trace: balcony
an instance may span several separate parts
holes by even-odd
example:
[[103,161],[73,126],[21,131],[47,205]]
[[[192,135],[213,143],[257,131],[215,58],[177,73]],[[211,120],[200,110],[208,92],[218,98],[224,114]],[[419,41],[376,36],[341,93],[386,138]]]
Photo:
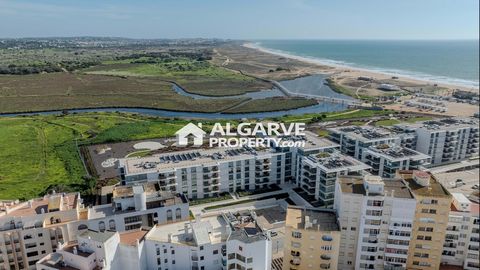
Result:
[[290,264],[295,266],[299,266],[300,264],[301,263],[299,258],[295,258],[291,260],[290,259]]
[[291,255],[295,257],[299,257],[300,256],[300,252],[298,251],[293,251],[292,249],[291,254]]

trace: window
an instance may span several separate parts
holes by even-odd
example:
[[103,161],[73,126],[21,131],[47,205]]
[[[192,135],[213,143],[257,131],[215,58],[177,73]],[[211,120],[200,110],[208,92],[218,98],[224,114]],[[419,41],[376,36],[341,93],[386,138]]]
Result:
[[105,222],[101,221],[99,223],[99,231],[101,232],[105,231]]
[[301,232],[292,231],[292,237],[295,238],[301,238],[302,236]]
[[204,247],[202,246],[199,247],[200,250],[204,250]]
[[213,254],[218,254],[218,250],[213,250]]
[[174,218],[178,219],[181,219],[181,209],[179,208],[177,208],[175,212],[176,217]]
[[172,210],[168,209],[166,213],[167,213],[167,221],[172,221],[173,219],[173,217]]
[[113,231],[117,230],[116,229],[116,225],[114,220],[113,219],[109,221],[109,229]]
[[247,258],[247,263],[252,263],[253,262],[253,258]]

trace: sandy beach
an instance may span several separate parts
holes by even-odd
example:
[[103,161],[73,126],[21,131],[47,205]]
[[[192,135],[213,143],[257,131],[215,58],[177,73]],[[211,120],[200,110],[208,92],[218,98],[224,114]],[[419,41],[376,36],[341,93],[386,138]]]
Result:
[[[440,83],[384,73],[363,69],[347,67],[330,63],[325,63],[316,59],[301,57],[273,51],[257,46],[252,43],[241,43],[215,48],[216,55],[213,60],[215,64],[253,76],[273,80],[282,81],[315,74],[328,74],[333,83],[342,88],[344,94],[364,100],[372,100],[379,97],[401,96],[400,100],[383,106],[386,109],[451,116],[457,115],[470,116],[479,111],[478,105],[472,105],[467,103],[445,102],[446,112],[438,112],[406,106],[403,102],[413,99],[416,92],[446,96],[450,96],[456,89],[478,93],[479,89],[465,86]],[[402,89],[391,91],[379,90],[380,84],[392,84]],[[373,78],[371,81],[358,80],[359,77]]]
[[[450,93],[454,90],[457,89],[479,93],[479,88],[470,87],[462,85],[450,84],[432,81],[430,80],[423,80],[391,73],[386,73],[339,65],[331,62],[322,62],[322,60],[305,57],[293,55],[268,49],[259,46],[253,43],[244,43],[242,46],[265,53],[271,54],[291,59],[310,64],[317,67],[316,72],[325,74],[326,73],[343,85],[350,79],[357,80],[358,77],[367,77],[393,84],[401,86],[419,87],[424,86],[428,86],[449,89],[437,94],[445,94]],[[398,77],[393,80],[392,77]]]

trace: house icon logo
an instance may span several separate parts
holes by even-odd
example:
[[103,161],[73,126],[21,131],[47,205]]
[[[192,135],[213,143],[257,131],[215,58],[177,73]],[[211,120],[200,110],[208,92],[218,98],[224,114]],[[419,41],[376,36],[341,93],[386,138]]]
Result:
[[189,140],[193,140],[193,146],[201,146],[203,143],[203,139],[206,134],[206,132],[202,130],[202,124],[198,122],[198,125],[192,124],[194,123],[189,123],[180,129],[175,133],[177,141],[177,146],[188,146],[189,142]]

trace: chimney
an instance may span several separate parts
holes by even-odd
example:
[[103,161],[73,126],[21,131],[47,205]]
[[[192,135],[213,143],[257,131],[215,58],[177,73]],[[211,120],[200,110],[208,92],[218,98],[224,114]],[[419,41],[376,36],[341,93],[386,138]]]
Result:
[[32,200],[29,200],[28,203],[28,208],[32,208]]
[[172,235],[170,232],[168,235],[168,242],[171,243],[172,241]]
[[392,190],[391,193],[391,197],[394,197],[394,194],[395,190]]
[[77,247],[73,247],[73,253],[74,255],[78,255]]
[[195,222],[199,223],[201,220],[201,216],[202,215],[198,214],[196,215],[195,216]]
[[184,230],[186,235],[188,232],[188,223],[185,223],[184,226]]

